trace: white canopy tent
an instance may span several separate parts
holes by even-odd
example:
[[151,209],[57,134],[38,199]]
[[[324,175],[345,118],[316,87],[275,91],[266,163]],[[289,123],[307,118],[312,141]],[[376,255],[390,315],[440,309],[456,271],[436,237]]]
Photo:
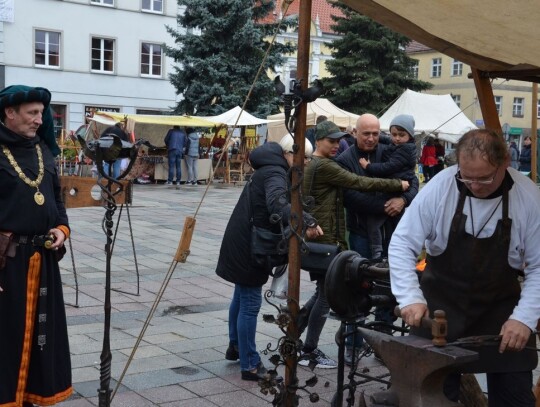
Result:
[[[307,104],[307,111],[306,126],[310,127],[316,125],[316,118],[321,115],[327,116],[328,120],[332,121],[340,127],[345,128],[350,125],[354,127],[359,116],[353,113],[348,112],[338,107],[327,99],[321,98]],[[273,122],[268,124],[268,141],[279,141],[287,132],[284,122],[285,116],[283,112],[278,114],[266,117]]]
[[213,122],[217,124],[224,124],[228,126],[254,126],[266,124],[272,120],[260,119],[252,115],[246,111],[242,111],[242,109],[238,106],[237,106],[217,116],[200,117],[206,120]]
[[392,106],[384,113],[380,119],[382,131],[389,131],[389,126],[393,118],[400,114],[408,114],[413,116],[415,120],[415,131],[418,133],[432,134],[442,140],[452,143],[456,143],[464,133],[469,130],[477,128],[465,115],[456,104],[450,94],[442,95],[434,95],[415,92],[411,90],[406,90]]

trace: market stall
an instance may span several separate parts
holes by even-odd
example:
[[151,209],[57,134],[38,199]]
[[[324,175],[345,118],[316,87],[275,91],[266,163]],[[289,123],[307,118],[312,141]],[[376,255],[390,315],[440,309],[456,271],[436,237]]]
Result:
[[[219,126],[220,122],[210,121],[204,118],[189,116],[141,115],[98,111],[89,119],[94,125],[87,135],[87,140],[96,139],[106,127],[113,125],[119,122],[123,123],[127,133],[131,135],[133,141],[140,139],[145,140],[157,148],[153,149],[142,147],[136,162],[127,178],[132,180],[145,179],[152,181],[166,180],[168,172],[167,151],[164,140],[167,131],[175,125],[185,127],[202,128],[211,128]],[[198,161],[198,180],[208,182],[212,172],[211,160],[202,156]],[[186,181],[187,177],[186,165],[182,161],[182,181]],[[203,145],[207,143],[201,141]]]
[[[244,181],[245,177],[252,171],[248,161],[249,153],[260,144],[260,136],[257,132],[257,126],[264,125],[272,122],[272,120],[260,119],[243,110],[237,106],[217,116],[203,117],[207,120],[222,125],[223,131],[212,139],[211,146],[217,149],[217,154],[224,154],[221,160],[214,160],[215,173],[223,176],[224,182],[229,183],[234,180]],[[228,134],[232,135],[227,145],[226,143]],[[217,166],[218,161],[221,163]]]

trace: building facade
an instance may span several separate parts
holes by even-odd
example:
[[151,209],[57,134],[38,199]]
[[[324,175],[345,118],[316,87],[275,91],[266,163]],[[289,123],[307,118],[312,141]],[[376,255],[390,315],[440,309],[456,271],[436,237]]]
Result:
[[[331,45],[333,41],[340,37],[334,33],[331,26],[333,22],[331,15],[343,16],[341,10],[332,6],[328,0],[313,0],[312,5],[310,28],[309,66],[308,77],[309,81],[329,76],[326,66],[326,61],[332,59],[331,52],[332,50]],[[297,53],[285,56],[286,60],[282,66],[276,67],[277,74],[281,75],[285,78],[295,79],[297,76]],[[298,34],[297,30],[288,30],[288,32],[277,36],[277,41],[284,43],[292,43],[298,46]],[[268,17],[267,22],[276,22],[283,17],[282,10],[282,4],[285,0],[276,0],[276,6],[273,15]],[[300,2],[296,1],[291,4],[287,10],[286,17],[298,16],[299,12]]]
[[[423,45],[413,41],[407,49],[408,56],[418,61],[415,71],[415,76],[419,79],[432,83],[434,87],[425,93],[438,94],[451,94],[454,100],[468,118],[479,127],[483,127],[483,120],[473,79],[468,78],[472,68],[461,62]],[[519,146],[523,137],[531,134],[531,123],[533,114],[540,119],[540,103],[532,107],[532,84],[528,82],[502,79],[493,79],[492,87],[500,122],[504,133],[508,140],[517,141]]]
[[154,114],[172,110],[177,104],[176,90],[169,81],[168,74],[172,72],[174,61],[164,55],[163,44],[174,45],[172,38],[166,31],[166,26],[177,28],[176,16],[181,11],[175,0],[26,0],[21,1],[9,0],[2,3],[0,14],[0,88],[16,84],[45,87],[51,90],[56,129],[76,130],[95,109],[129,113],[141,113]]

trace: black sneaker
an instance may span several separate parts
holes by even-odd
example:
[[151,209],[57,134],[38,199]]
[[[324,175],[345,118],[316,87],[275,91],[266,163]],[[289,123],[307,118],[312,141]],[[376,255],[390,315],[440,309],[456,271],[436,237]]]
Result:
[[267,370],[260,361],[256,368],[256,372],[252,372],[248,370],[244,371],[241,371],[241,376],[242,380],[251,381],[253,381],[266,380]]
[[232,344],[229,344],[225,354],[225,359],[233,361],[235,361],[239,359],[239,354],[238,347]]
[[301,366],[309,366],[311,362],[316,362],[315,368],[330,369],[337,368],[337,362],[331,359],[327,356],[318,348],[309,353],[301,352],[300,356],[302,359],[297,363]]

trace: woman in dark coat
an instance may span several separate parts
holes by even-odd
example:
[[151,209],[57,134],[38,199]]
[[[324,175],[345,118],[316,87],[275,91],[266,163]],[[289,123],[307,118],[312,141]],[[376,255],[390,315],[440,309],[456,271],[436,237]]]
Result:
[[[270,224],[270,215],[279,214],[286,226],[290,215],[290,206],[288,196],[289,177],[288,170],[293,164],[293,138],[288,134],[279,143],[269,142],[255,149],[250,153],[250,162],[255,171],[249,182],[244,189],[226,227],[216,270],[217,275],[236,285],[229,311],[229,345],[225,357],[229,360],[240,360],[242,379],[256,381],[263,378],[266,372],[256,348],[255,339],[257,320],[262,301],[262,286],[267,282],[271,268],[255,266],[251,259],[251,230],[250,213],[253,218],[253,225],[271,230],[275,233],[280,233],[280,224]],[[304,224],[308,226],[306,236],[317,236],[323,233],[310,215],[304,213]],[[312,154],[312,148],[308,140],[306,144],[306,158]]]

